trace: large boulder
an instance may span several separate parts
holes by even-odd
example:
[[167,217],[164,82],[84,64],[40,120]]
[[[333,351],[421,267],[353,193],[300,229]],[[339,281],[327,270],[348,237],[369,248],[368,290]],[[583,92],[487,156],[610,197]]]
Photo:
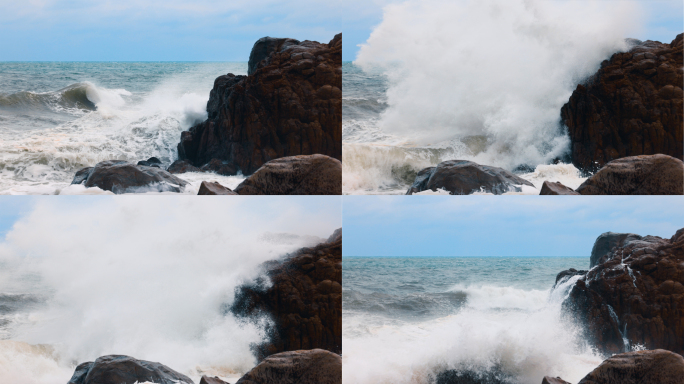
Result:
[[568,187],[559,182],[544,181],[542,187],[540,191],[540,195],[579,195],[581,194]]
[[274,326],[266,330],[271,339],[255,347],[255,353],[259,359],[280,352],[304,349],[322,348],[337,353],[342,353],[342,305],[341,301],[342,285],[342,240],[341,233],[330,242],[322,243],[313,248],[303,248],[282,260],[266,263],[264,267],[271,284],[262,280],[238,288],[231,311],[240,318],[254,318],[266,314],[272,318]]
[[684,382],[684,358],[680,355],[663,349],[632,352],[615,355],[604,361],[595,369],[581,380],[578,384],[680,384]]
[[342,380],[342,363],[340,355],[320,349],[302,350],[279,353],[268,357],[237,381],[237,384],[340,384]]
[[88,187],[97,187],[117,194],[154,191],[161,192],[179,192],[189,183],[156,166],[136,165],[126,161],[114,160],[100,162],[93,167],[83,168],[77,172],[71,184],[82,184]]
[[216,79],[207,104],[208,119],[182,133],[178,149],[179,160],[184,160],[199,168],[215,159],[225,165],[224,169],[249,175],[271,160],[287,156],[321,154],[341,160],[342,152],[342,76],[341,65],[342,36],[338,34],[327,44],[289,39],[264,38],[257,41],[250,56],[248,76],[223,75]]
[[520,185],[534,186],[532,183],[500,168],[478,164],[470,161],[460,160],[450,160],[439,163],[436,167],[429,167],[422,170],[418,173],[413,184],[405,194],[409,195],[426,190],[436,191],[441,188],[448,191],[453,195],[465,195],[480,191],[497,194],[501,194],[511,191],[521,192]]
[[[680,354],[684,354],[684,229],[680,229],[670,240],[650,235],[639,238],[628,234],[606,254],[597,259],[595,266],[579,278],[571,287],[562,305],[564,314],[577,322],[582,328],[586,339],[602,353],[618,353],[628,351],[637,345],[650,349],[660,348],[670,350]],[[599,245],[594,248],[607,248],[616,237],[607,236],[606,245]]]
[[576,191],[583,195],[684,195],[684,163],[678,159],[667,155],[657,154],[621,158],[610,162],[583,183]]
[[171,369],[163,364],[136,359],[128,356],[118,355],[108,355],[97,358],[94,362],[88,362],[80,364],[76,369],[74,374],[67,384],[130,384],[147,382],[161,384],[193,384],[193,381],[188,377]]
[[571,155],[573,164],[581,170],[593,172],[610,161],[627,156],[646,155],[660,153],[683,159],[684,153],[682,76],[682,33],[669,44],[651,41],[639,42],[627,52],[617,53],[601,64],[601,68],[584,84],[578,85],[567,103],[561,109],[561,121],[567,126],[571,142]]
[[627,233],[623,233],[605,232],[596,239],[591,251],[590,260],[590,268],[592,268],[596,265],[601,263],[606,260],[600,261],[604,256],[609,257],[610,252],[616,247],[623,247],[630,242],[636,240],[640,240],[643,238],[637,234]]
[[340,195],[342,191],[342,166],[339,160],[323,155],[315,154],[286,157],[269,161],[235,188],[235,192],[241,195]]

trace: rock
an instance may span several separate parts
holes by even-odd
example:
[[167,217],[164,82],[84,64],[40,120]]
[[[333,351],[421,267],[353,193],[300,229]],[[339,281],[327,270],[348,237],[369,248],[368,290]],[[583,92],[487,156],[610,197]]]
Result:
[[222,380],[217,377],[212,378],[205,375],[204,374],[201,378],[200,383],[198,384],[230,384]]
[[480,191],[499,194],[511,191],[521,191],[520,185],[534,186],[533,184],[501,168],[477,164],[471,161],[457,160],[451,160],[440,163],[435,167],[425,168],[418,173],[414,182],[407,192],[407,195],[427,190],[437,191],[439,189],[445,189],[453,195],[465,195]]
[[601,68],[584,84],[578,85],[567,103],[561,109],[561,120],[568,129],[571,142],[571,155],[573,164],[580,170],[592,172],[613,160],[627,156],[648,155],[660,153],[683,159],[684,153],[682,82],[682,34],[669,44],[651,41],[641,42],[626,52],[617,53],[601,64]]
[[342,108],[341,33],[327,44],[289,39],[264,38],[257,41],[250,56],[249,76],[224,75],[216,79],[207,104],[208,119],[182,133],[178,149],[179,159],[201,168],[215,159],[246,175],[252,174],[268,161],[287,156],[321,154],[341,160],[342,152],[341,120]]
[[680,355],[661,349],[632,352],[615,355],[604,361],[595,369],[581,380],[578,384],[611,384],[615,383],[626,384],[682,384],[684,380],[684,358]]
[[606,260],[600,261],[604,256],[607,256],[614,247],[623,247],[628,243],[634,240],[640,240],[643,238],[637,234],[627,233],[621,233],[605,232],[598,237],[593,245],[590,260],[590,269]]
[[581,194],[568,187],[559,182],[554,182],[544,181],[539,195],[579,195]]
[[[586,340],[602,353],[618,353],[628,351],[634,346],[639,345],[649,349],[663,348],[680,354],[684,353],[684,229],[680,229],[670,240],[653,236],[633,237],[629,234],[605,255],[599,258],[596,265],[574,283],[562,305],[564,315],[576,321],[582,328]],[[595,248],[605,247],[599,243]]]
[[67,384],[130,384],[148,382],[162,384],[193,384],[192,380],[186,376],[171,369],[163,364],[136,359],[128,356],[116,355],[108,355],[100,357],[93,362],[82,363],[76,369],[74,374]]
[[329,243],[333,243],[337,241],[341,241],[342,235],[342,228],[337,228],[333,233],[327,240],[326,242]]
[[163,192],[180,192],[188,183],[157,167],[152,167],[141,165],[135,165],[125,161],[112,160],[101,162],[92,167],[85,168],[78,171],[73,179],[72,184],[83,184],[87,187],[98,187],[104,190],[112,191],[116,194],[142,192],[154,191]]
[[560,284],[565,282],[569,279],[574,276],[580,275],[584,275],[589,271],[585,270],[577,270],[573,268],[569,268],[571,269],[565,270],[557,274],[555,282],[553,288],[555,288]]
[[340,355],[320,349],[300,350],[275,354],[268,357],[237,381],[237,384],[338,384],[342,382],[342,363]]
[[162,161],[155,157],[152,157],[145,161],[140,161],[136,164],[139,165],[148,166],[151,167],[162,168]]
[[542,381],[542,384],[572,384],[568,382],[563,380],[559,377],[554,378],[549,376],[545,376]]
[[342,166],[339,160],[323,155],[317,154],[313,155],[304,155],[281,158],[269,161],[240,184],[234,191],[241,195],[341,195],[342,187]]
[[197,195],[239,195],[228,188],[223,186],[217,182],[202,181]]
[[199,169],[186,161],[182,160],[176,160],[168,167],[167,172],[173,174],[177,174],[189,172],[203,172]]
[[676,158],[660,154],[620,158],[610,162],[595,174],[586,180],[576,191],[583,195],[684,195],[684,163]]
[[266,263],[264,267],[272,285],[259,279],[253,284],[240,286],[236,291],[235,300],[230,310],[240,318],[252,318],[263,313],[267,314],[273,319],[274,328],[266,330],[271,339],[255,347],[255,353],[259,359],[280,352],[304,349],[320,348],[341,354],[342,350],[342,309],[341,305],[342,281],[342,240],[341,236],[331,243],[322,243],[313,248],[303,248],[282,260]]

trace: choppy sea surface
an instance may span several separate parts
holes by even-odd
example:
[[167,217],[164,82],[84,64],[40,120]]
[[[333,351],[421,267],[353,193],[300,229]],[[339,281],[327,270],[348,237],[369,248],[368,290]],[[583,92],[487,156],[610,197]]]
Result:
[[[215,78],[226,73],[246,74],[247,62],[222,63],[192,62],[0,62],[0,194],[77,194],[104,193],[101,189],[70,185],[76,171],[104,160],[119,159],[135,162],[156,156],[167,166],[177,158],[177,145],[180,140],[180,133],[206,117],[206,106]],[[233,188],[243,180],[242,176],[228,177],[212,174],[187,173],[178,176],[191,183],[184,192],[196,193],[202,180],[211,179]]]
[[343,262],[343,383],[431,383],[443,372],[450,371],[470,377],[480,383],[539,384],[544,376],[559,376],[570,382],[576,382],[602,362],[603,358],[592,351],[579,336],[575,325],[560,317],[560,304],[576,279],[569,280],[552,290],[557,273],[568,268],[587,269],[589,262],[588,257],[524,257],[394,258],[344,257]]

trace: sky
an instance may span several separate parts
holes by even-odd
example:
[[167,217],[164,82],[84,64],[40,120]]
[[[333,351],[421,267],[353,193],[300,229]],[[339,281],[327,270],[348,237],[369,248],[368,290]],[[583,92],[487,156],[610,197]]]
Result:
[[684,207],[681,196],[585,196],[578,198],[569,196],[345,196],[343,218],[344,243],[342,256],[520,256],[589,256],[595,239],[603,232],[625,232],[669,238],[684,225]]
[[[329,42],[335,34],[343,31],[343,61],[354,60],[361,44],[365,43],[374,28],[383,21],[383,8],[405,0],[291,0],[286,2],[274,0],[165,0],[30,0],[24,1],[0,0],[0,61],[247,61],[253,42],[264,36],[287,37]],[[683,29],[683,5],[681,0],[639,0],[644,10],[644,27],[639,39],[654,39],[669,42]]]

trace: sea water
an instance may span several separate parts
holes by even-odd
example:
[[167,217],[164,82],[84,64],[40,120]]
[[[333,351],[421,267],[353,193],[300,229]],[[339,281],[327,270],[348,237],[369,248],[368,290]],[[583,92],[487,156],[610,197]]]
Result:
[[567,381],[577,382],[604,360],[580,338],[577,326],[560,315],[561,303],[576,278],[569,279],[553,289],[557,273],[568,268],[587,269],[589,257],[432,257],[396,258],[344,257],[343,265],[343,383],[432,383],[441,372],[452,371],[470,375],[481,383],[539,384],[544,376],[559,376]]
[[[106,192],[96,188],[70,185],[76,171],[101,161],[114,159],[135,162],[154,156],[160,159],[165,167],[177,159],[177,146],[180,141],[180,133],[207,118],[206,106],[215,78],[226,73],[246,74],[248,63],[154,62],[0,62],[0,194],[85,194]],[[236,187],[244,178],[240,176],[227,177],[214,174],[189,173],[177,175],[191,184],[185,188],[184,193],[196,194],[202,180],[215,180],[231,188]]]

